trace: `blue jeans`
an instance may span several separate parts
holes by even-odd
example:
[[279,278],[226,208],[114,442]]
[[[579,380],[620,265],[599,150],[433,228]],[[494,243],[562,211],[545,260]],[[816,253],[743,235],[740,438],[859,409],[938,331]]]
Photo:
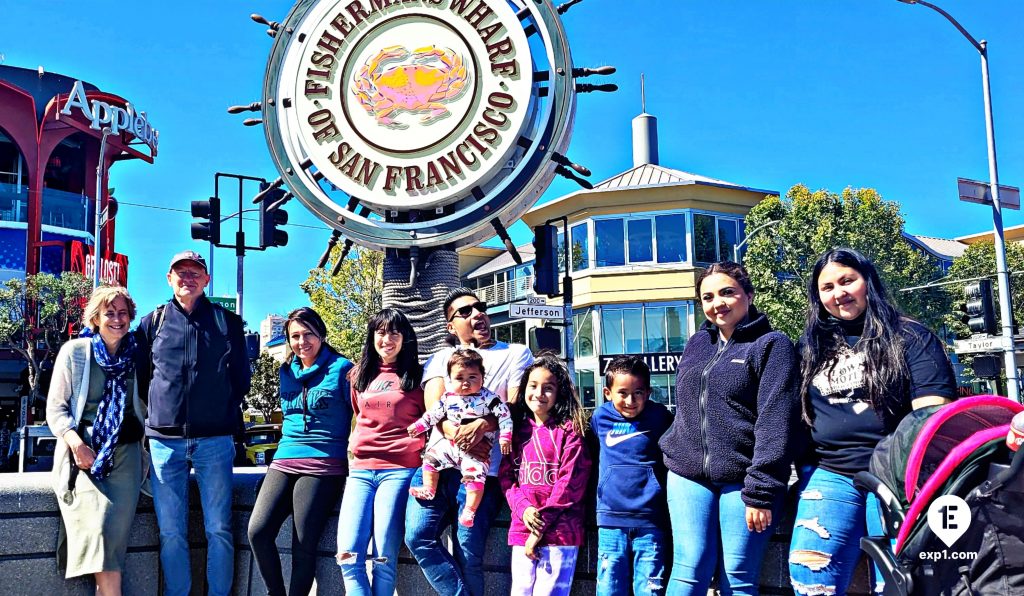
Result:
[[[667,483],[667,498],[673,533],[673,564],[668,591],[669,596],[697,595],[705,596],[717,571],[720,595],[738,594],[756,595],[763,556],[774,527],[759,533],[748,529],[746,523],[746,506],[741,498],[742,484],[716,484],[693,481],[669,472]],[[773,526],[779,515],[783,498],[781,495],[772,510]]]
[[[865,536],[884,536],[878,502],[873,494],[863,493],[855,488],[851,478],[820,468],[806,466],[799,470],[799,498],[789,556],[789,571],[794,589],[799,593],[806,593],[804,586],[824,586],[833,589],[835,594],[845,594],[860,556],[860,539]],[[880,593],[884,583],[881,575],[872,563],[874,590]]]
[[[345,594],[353,596],[392,596],[394,592],[399,551],[402,543],[409,484],[417,468],[380,469],[379,470],[351,469],[338,518],[345,521],[338,524],[337,541],[338,557],[344,580]],[[366,552],[371,543],[373,572],[372,591],[366,568]]]
[[634,596],[655,596],[664,594],[664,574],[665,570],[664,533],[658,528],[611,528],[599,527],[598,532],[598,552],[600,561],[597,576],[597,596],[609,596],[628,595],[631,587]]
[[[500,485],[495,477],[488,477],[483,496],[472,527],[466,527],[457,523],[457,517],[466,500],[466,490],[461,481],[463,473],[456,468],[440,472],[437,492],[434,499],[428,501],[410,498],[407,505],[405,542],[434,590],[444,596],[484,596],[483,558],[488,534],[503,497]],[[441,541],[441,534],[449,525],[453,527],[453,553],[447,552]],[[418,469],[412,479],[411,485],[422,485],[422,469]]]
[[199,486],[207,546],[207,593],[211,596],[225,596],[231,593],[234,563],[231,522],[233,460],[235,455],[235,447],[231,436],[179,439],[149,438],[152,463],[151,477],[154,505],[160,532],[160,558],[163,570],[165,596],[187,596],[191,588],[191,573],[187,530],[189,469],[194,468]]

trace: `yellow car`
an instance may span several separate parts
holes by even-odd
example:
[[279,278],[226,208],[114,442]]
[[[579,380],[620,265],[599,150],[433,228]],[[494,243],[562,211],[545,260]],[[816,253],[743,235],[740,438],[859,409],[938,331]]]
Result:
[[261,424],[252,426],[246,429],[244,443],[246,460],[252,465],[269,465],[272,461],[273,457],[276,452],[281,435],[281,424]]

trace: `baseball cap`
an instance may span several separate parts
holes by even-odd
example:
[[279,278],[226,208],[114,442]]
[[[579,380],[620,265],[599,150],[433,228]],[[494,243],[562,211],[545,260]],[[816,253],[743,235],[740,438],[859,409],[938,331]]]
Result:
[[197,264],[203,268],[203,269],[209,271],[205,260],[203,256],[196,252],[191,250],[187,250],[177,253],[172,259],[169,266],[169,270],[173,269],[174,265],[183,261],[190,261]]

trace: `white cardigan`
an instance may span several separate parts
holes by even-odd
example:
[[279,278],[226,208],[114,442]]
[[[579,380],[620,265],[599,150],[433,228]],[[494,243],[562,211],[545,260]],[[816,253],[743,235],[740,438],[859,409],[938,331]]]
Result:
[[[47,397],[46,417],[49,428],[58,441],[54,453],[54,463],[52,471],[52,486],[59,499],[63,499],[67,492],[72,465],[69,447],[63,437],[66,432],[77,428],[87,402],[92,358],[92,340],[87,338],[69,340],[61,348],[56,359]],[[137,376],[133,393],[134,412],[144,428],[147,409],[140,396]],[[141,476],[145,482],[149,469],[149,454],[143,449]]]

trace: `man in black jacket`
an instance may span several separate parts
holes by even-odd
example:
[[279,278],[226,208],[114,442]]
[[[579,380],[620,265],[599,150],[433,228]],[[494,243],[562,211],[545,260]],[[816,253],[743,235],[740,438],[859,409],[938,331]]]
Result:
[[240,423],[240,406],[249,389],[251,375],[241,318],[208,300],[203,292],[210,279],[204,258],[193,250],[175,254],[166,277],[174,295],[170,301],[140,319],[139,334],[149,348],[152,374],[148,386],[148,413],[146,433],[150,439],[153,497],[160,533],[160,552],[164,581],[164,595],[184,596],[190,593],[191,580],[187,531],[189,470],[194,467],[199,486],[207,541],[207,594],[214,596],[229,595],[233,576],[233,550],[231,526],[232,464],[235,455],[233,437]]

